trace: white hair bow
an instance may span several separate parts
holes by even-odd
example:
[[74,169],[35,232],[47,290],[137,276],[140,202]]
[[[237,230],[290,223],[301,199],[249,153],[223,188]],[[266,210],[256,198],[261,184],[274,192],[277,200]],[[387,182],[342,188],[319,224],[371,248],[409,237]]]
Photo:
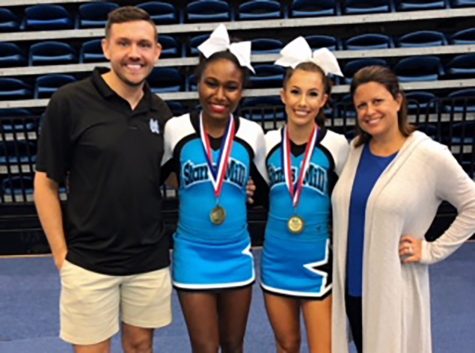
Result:
[[326,75],[331,74],[342,76],[344,76],[341,70],[335,55],[327,48],[321,48],[313,52],[306,40],[301,36],[299,36],[284,47],[280,52],[281,57],[274,63],[277,65],[294,68],[299,64],[303,62],[312,62],[319,66],[324,71]]
[[226,28],[224,24],[220,24],[211,34],[209,38],[200,45],[198,46],[198,50],[207,58],[218,52],[228,50],[235,56],[242,67],[246,67],[254,73],[255,73],[254,69],[251,65],[251,42],[249,41],[234,43],[230,43],[230,39]]

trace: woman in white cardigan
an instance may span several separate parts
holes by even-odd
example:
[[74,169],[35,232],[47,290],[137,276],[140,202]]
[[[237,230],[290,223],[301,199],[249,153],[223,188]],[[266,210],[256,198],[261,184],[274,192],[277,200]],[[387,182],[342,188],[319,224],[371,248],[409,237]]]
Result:
[[[359,134],[354,141],[345,167],[333,192],[334,285],[333,294],[333,353],[348,353],[347,330],[351,329],[359,353],[432,353],[428,265],[444,259],[465,242],[475,231],[475,183],[463,170],[447,148],[412,128],[407,121],[405,96],[399,87],[397,77],[387,68],[374,66],[361,69],[352,80],[351,91],[356,109]],[[445,200],[457,208],[458,215],[448,229],[434,242],[427,242],[424,237],[436,214],[439,204]]]

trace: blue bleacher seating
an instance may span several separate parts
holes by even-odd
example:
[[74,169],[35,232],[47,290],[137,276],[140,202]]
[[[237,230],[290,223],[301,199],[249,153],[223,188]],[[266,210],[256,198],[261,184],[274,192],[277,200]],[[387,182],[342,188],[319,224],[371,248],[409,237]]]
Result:
[[329,49],[330,50],[335,51],[339,49],[340,47],[339,41],[336,37],[328,35],[307,35],[309,36],[305,36],[305,38],[307,42],[312,49],[312,50],[316,50],[324,47]]
[[266,97],[245,98],[241,106],[241,113],[245,118],[256,121],[281,121],[285,119],[285,114],[283,105],[280,97],[272,96]]
[[20,21],[18,17],[11,10],[7,8],[0,8],[0,32],[9,32],[18,31],[20,27]]
[[61,74],[49,74],[41,76],[36,78],[35,89],[35,98],[48,98],[62,86],[69,83],[76,81],[75,77],[71,75]]
[[32,30],[47,30],[66,29],[70,29],[74,27],[74,22],[71,15],[63,6],[59,5],[40,4],[28,7],[25,10],[25,29]]
[[145,2],[137,5],[137,7],[141,8],[150,14],[151,18],[157,25],[178,23],[180,21],[179,14],[178,10],[173,4],[161,1],[148,1],[150,2]]
[[36,160],[36,145],[33,141],[21,140],[2,140],[0,143],[0,165],[7,165],[29,163],[34,163]]
[[446,67],[446,71],[447,75],[451,78],[475,78],[475,53],[471,53],[469,54],[465,54],[459,55],[455,57],[448,63]]
[[375,65],[388,67],[388,64],[386,60],[378,58],[366,58],[362,59],[358,59],[352,60],[346,63],[343,67],[342,71],[345,77],[345,82],[350,83],[353,76],[356,72],[362,68],[367,66],[371,66]]
[[279,66],[266,64],[257,64],[259,65],[254,65],[255,75],[251,75],[250,79],[251,87],[255,88],[282,87],[282,83],[285,73],[285,69]]
[[409,113],[419,113],[432,112],[435,110],[437,102],[437,98],[434,93],[426,91],[410,91],[406,93],[406,97],[408,108]]
[[447,4],[447,0],[395,0],[396,6],[397,11],[407,11],[428,10],[441,9],[446,8]]
[[432,81],[437,80],[445,74],[439,57],[433,56],[414,56],[416,57],[403,58],[394,66],[394,71],[401,82],[418,81]]
[[451,44],[462,45],[471,44],[475,44],[475,27],[471,27],[473,28],[469,28],[461,30],[453,34],[450,38],[450,40]]
[[46,41],[33,44],[30,47],[29,58],[29,62],[30,66],[41,65],[64,64],[69,64],[76,63],[78,59],[75,49],[71,45],[67,43],[55,41]]
[[32,195],[33,193],[33,177],[30,176],[16,175],[14,176],[6,177],[1,183],[3,194],[9,196],[13,198],[13,201],[26,201],[23,196]]
[[475,88],[468,88],[459,90],[452,92],[448,94],[448,100],[444,100],[446,111],[462,112],[466,111],[467,112],[475,113]]
[[344,41],[345,48],[349,50],[356,50],[379,49],[385,49],[393,47],[394,45],[391,37],[387,35],[376,33],[368,33],[354,36],[349,38]]
[[258,54],[268,54],[279,53],[282,48],[283,48],[283,44],[281,40],[270,38],[256,38],[252,39],[252,53],[253,55]]
[[2,132],[6,133],[11,132],[19,132],[32,131],[36,130],[37,124],[37,119],[30,110],[22,108],[8,108],[6,109],[0,109],[0,133]]
[[452,145],[463,145],[467,146],[471,145],[475,147],[474,142],[475,144],[475,121],[464,121],[462,122],[457,122],[452,125],[452,136],[450,141]]
[[207,22],[230,21],[231,19],[231,9],[229,5],[226,1],[216,0],[198,0],[190,3],[186,6],[186,20],[189,22]]
[[169,67],[155,67],[150,75],[147,80],[153,93],[178,92],[182,90],[184,85],[184,80],[183,76],[178,69]]
[[390,0],[344,0],[342,5],[344,14],[349,14],[353,15],[360,14],[373,13],[390,12],[392,11],[391,2]]
[[0,77],[0,100],[21,99],[29,99],[33,97],[33,92],[30,85],[19,79],[15,78],[8,78]]
[[445,36],[442,32],[430,30],[422,30],[408,33],[400,37],[397,42],[399,47],[423,47],[436,46],[447,45],[447,40]]
[[80,51],[80,62],[83,63],[99,62],[103,62],[107,61],[104,55],[102,47],[102,39],[93,39],[82,43]]
[[317,1],[313,0],[293,0],[290,6],[290,17],[307,17],[328,16],[337,15],[337,0],[321,0]]
[[238,10],[238,19],[243,20],[254,20],[273,19],[277,19],[282,17],[282,11],[281,6],[279,1],[271,0],[251,0],[243,3],[239,5]]
[[181,42],[177,41],[173,36],[165,35],[160,35],[159,37],[159,41],[162,47],[160,58],[182,57],[182,47]]
[[336,103],[335,108],[336,113],[339,118],[353,119],[356,118],[356,113],[353,102],[353,98],[352,98],[351,94],[346,94]]
[[4,42],[0,42],[0,67],[14,67],[23,66],[27,64],[27,60],[26,56],[24,52],[18,45],[14,43]]
[[452,8],[467,7],[475,7],[475,0],[451,0],[450,3]]
[[198,56],[200,53],[197,48],[197,47],[207,39],[209,38],[209,34],[201,34],[190,38],[189,43],[187,49],[187,55],[190,56]]
[[186,90],[189,91],[196,91],[197,89],[197,82],[196,75],[194,74],[189,74],[186,80]]
[[108,13],[119,7],[119,5],[115,3],[107,2],[93,2],[89,3],[81,4],[78,9],[78,28],[104,28],[107,22]]

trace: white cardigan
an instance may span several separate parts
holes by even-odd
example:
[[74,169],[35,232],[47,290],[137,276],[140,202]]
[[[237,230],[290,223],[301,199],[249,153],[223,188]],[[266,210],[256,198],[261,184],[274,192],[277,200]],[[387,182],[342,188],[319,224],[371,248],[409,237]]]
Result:
[[[467,175],[446,147],[430,139],[427,135],[416,131],[409,136],[398,154],[377,181],[369,197],[366,210],[363,269],[363,353],[431,353],[430,295],[429,290],[428,264],[442,260],[452,253],[475,232],[475,183]],[[333,193],[333,237],[334,245],[333,292],[333,322],[332,335],[333,353],[348,353],[347,326],[345,307],[346,261],[350,197],[355,175],[363,147],[354,148],[353,143],[347,162]],[[448,229],[434,242],[423,241],[422,263],[405,265],[401,263],[398,253],[399,241],[402,235],[410,235],[423,240],[435,216],[439,205],[444,199],[457,208],[459,214]]]

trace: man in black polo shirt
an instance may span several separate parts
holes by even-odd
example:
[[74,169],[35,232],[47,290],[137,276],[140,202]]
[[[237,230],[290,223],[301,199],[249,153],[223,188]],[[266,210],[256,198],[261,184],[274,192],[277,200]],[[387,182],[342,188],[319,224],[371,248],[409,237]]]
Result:
[[[111,71],[95,69],[90,78],[62,87],[52,98],[47,108],[40,136],[35,181],[35,203],[52,251],[55,263],[60,272],[62,285],[61,298],[61,337],[74,345],[75,353],[110,353],[111,337],[117,333],[122,322],[124,352],[130,353],[152,353],[153,328],[165,326],[171,322],[171,288],[169,271],[168,242],[162,225],[160,181],[160,167],[163,150],[163,125],[172,114],[166,104],[151,92],[145,81],[159,58],[161,48],[157,40],[157,30],[147,13],[134,7],[124,7],[110,13],[103,45],[104,52],[111,65]],[[68,196],[63,216],[58,195],[59,185],[67,180]]]

